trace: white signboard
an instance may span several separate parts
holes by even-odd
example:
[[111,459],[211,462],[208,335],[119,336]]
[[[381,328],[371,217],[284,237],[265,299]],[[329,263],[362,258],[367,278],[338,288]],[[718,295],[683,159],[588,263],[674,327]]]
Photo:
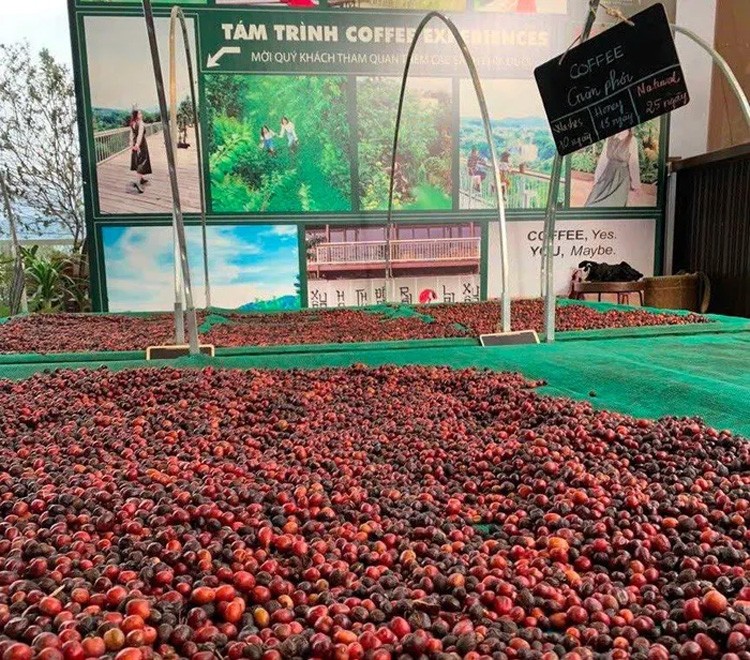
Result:
[[[571,287],[571,279],[580,262],[587,260],[615,264],[625,261],[646,276],[653,276],[654,262],[655,220],[580,220],[560,221],[556,223],[554,271],[555,295],[567,295]],[[513,298],[539,297],[541,291],[541,279],[540,274],[543,221],[516,221],[508,223],[510,293]],[[491,223],[489,229],[488,298],[498,297],[500,293],[500,265],[499,232],[497,223]]]

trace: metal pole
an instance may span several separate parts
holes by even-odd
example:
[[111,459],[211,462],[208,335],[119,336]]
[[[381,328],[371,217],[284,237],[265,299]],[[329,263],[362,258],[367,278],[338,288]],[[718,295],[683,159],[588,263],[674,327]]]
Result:
[[[501,266],[501,290],[502,332],[510,332],[510,299],[507,287],[509,276],[507,234],[504,201],[502,195],[499,166],[485,99],[477,70],[472,57],[464,40],[454,23],[440,12],[431,12],[422,19],[416,30],[407,55],[399,99],[393,143],[389,192],[386,239],[387,249],[390,250],[390,226],[392,221],[393,199],[398,142],[407,80],[414,51],[421,33],[429,21],[435,18],[440,19],[450,30],[460,49],[470,73],[479,105],[489,146],[495,184],[495,193],[497,202],[502,265]],[[386,277],[390,271],[390,254],[386,254]]]
[[[185,310],[184,285],[182,275],[178,233],[173,213],[173,252],[174,274],[174,308],[175,330],[175,344],[185,344]],[[167,130],[165,126],[164,130]]]
[[708,43],[691,30],[677,25],[671,25],[672,29],[676,32],[684,35],[692,40],[707,52],[712,58],[717,67],[721,70],[735,95],[740,105],[741,110],[748,125],[750,128],[750,103],[740,84],[726,60]]
[[169,33],[169,113],[171,122],[170,126],[173,145],[176,145],[178,137],[177,130],[176,114],[177,110],[177,82],[176,59],[176,49],[175,45],[176,39],[176,22],[175,11],[179,7],[173,7],[171,11]]
[[[195,129],[195,140],[197,159],[200,201],[204,281],[206,308],[211,308],[211,297],[208,262],[206,217],[205,186],[202,170],[202,144],[201,127],[192,57],[187,26],[183,11],[180,7],[174,6],[171,11],[170,40],[171,58],[174,59],[174,27],[176,20],[180,21],[183,37],[183,42],[186,56],[193,118]],[[176,77],[176,66],[173,74],[171,65],[169,74],[173,76],[170,87],[172,91],[172,107],[173,135],[177,126]]]
[[[174,290],[175,338],[175,344],[185,344],[184,304],[184,286],[181,275],[181,268],[179,246],[175,217],[173,214],[173,246]],[[175,36],[174,23],[170,21],[169,42],[169,78],[170,82],[169,91],[170,117],[172,123],[170,127],[172,144],[176,144],[176,73]],[[163,130],[168,130],[168,126],[164,125]]]
[[[11,241],[10,245],[11,255],[13,259],[14,269],[10,300],[10,314],[13,315],[19,312],[23,313],[28,313],[28,304],[25,279],[25,272],[21,250],[16,228],[15,217],[10,201],[10,194],[6,186],[4,174],[0,171],[0,192],[3,198],[5,213],[8,219]],[[20,294],[16,300],[16,292],[20,286]]]
[[162,122],[164,139],[168,165],[171,191],[172,195],[174,224],[176,228],[177,240],[187,311],[187,323],[189,343],[189,351],[191,355],[197,355],[199,351],[196,314],[193,300],[184,226],[176,169],[174,146],[172,139],[172,132],[164,87],[164,83],[159,54],[152,9],[150,0],[142,0],[152,60]]
[[[546,342],[554,342],[555,328],[555,311],[556,301],[554,287],[554,274],[553,270],[554,254],[554,234],[556,213],[559,196],[559,187],[562,169],[563,159],[557,152],[553,162],[547,203],[543,236],[542,257],[542,294],[545,300],[544,325]],[[600,0],[589,0],[589,10],[580,39],[581,44],[589,38],[599,6]]]
[[663,271],[665,275],[673,275],[673,261],[674,239],[676,200],[677,176],[679,175],[673,171],[668,174],[666,182],[667,187],[666,200],[664,238],[663,257]]

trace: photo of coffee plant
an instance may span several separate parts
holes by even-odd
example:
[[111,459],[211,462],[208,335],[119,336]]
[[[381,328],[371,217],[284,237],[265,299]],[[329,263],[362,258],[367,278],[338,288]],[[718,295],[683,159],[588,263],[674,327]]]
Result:
[[575,153],[571,157],[571,207],[652,207],[657,205],[657,190],[659,171],[660,119],[653,119],[632,129],[613,136]]
[[210,131],[208,142],[213,212],[333,212],[351,210],[350,177],[350,135],[347,117],[347,83],[345,77],[301,76],[256,76],[228,75],[206,76],[205,87],[209,110]]
[[[451,153],[452,149],[451,128],[452,104],[450,79],[421,78],[409,80],[405,96],[395,172],[394,209],[409,210],[431,210],[450,209],[452,204]],[[357,80],[358,157],[360,206],[362,210],[385,210],[388,205],[393,139],[401,81],[395,78],[365,77]]]

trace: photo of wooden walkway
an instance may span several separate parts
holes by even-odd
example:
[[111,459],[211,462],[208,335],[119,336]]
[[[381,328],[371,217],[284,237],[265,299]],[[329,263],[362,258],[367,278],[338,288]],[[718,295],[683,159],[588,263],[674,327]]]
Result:
[[[172,201],[165,147],[161,130],[148,136],[148,145],[153,173],[147,177],[149,182],[143,186],[144,194],[139,193],[133,186],[134,173],[130,171],[131,152],[129,148],[121,150],[98,162],[97,171],[99,198],[99,206],[101,214],[123,214],[142,215],[172,213]],[[191,127],[188,131],[187,143],[191,146],[186,149],[177,149],[176,158],[176,165],[182,209],[187,213],[200,213],[200,198],[198,160],[194,137],[194,131]]]

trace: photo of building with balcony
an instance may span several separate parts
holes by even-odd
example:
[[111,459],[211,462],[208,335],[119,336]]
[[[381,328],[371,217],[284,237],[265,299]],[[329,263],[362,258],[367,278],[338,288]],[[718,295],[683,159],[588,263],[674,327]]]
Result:
[[357,306],[387,302],[421,303],[438,302],[458,302],[478,299],[481,240],[481,225],[468,222],[457,224],[416,224],[398,223],[391,225],[389,237],[385,225],[326,225],[307,227],[306,234],[307,269],[310,306]]
[[308,228],[306,236],[308,277],[312,279],[332,279],[361,278],[385,276],[385,269],[389,261],[393,276],[451,274],[477,274],[479,269],[481,229],[479,225],[474,223],[427,225],[392,224],[390,242],[386,238],[386,226],[350,226],[330,225]]

